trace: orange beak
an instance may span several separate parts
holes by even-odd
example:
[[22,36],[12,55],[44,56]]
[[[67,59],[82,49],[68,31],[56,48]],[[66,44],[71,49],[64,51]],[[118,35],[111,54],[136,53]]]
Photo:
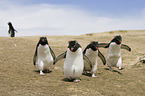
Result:
[[71,51],[73,51],[73,47],[72,46]]

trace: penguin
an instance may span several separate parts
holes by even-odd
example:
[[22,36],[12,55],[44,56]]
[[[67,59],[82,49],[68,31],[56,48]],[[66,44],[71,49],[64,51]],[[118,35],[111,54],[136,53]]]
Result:
[[15,37],[15,32],[17,32],[12,25],[12,23],[10,22],[8,22],[9,27],[8,34],[10,34],[10,37]]
[[104,66],[106,64],[106,60],[104,56],[100,51],[98,48],[99,48],[99,46],[98,42],[92,41],[94,42],[92,42],[88,45],[87,46],[83,52],[83,54],[84,54],[88,57],[92,64],[92,68],[89,64],[88,66],[88,63],[84,62],[84,74],[87,74],[87,71],[90,71],[92,75],[92,77],[98,77],[95,75],[96,73],[98,61],[98,55],[100,57],[103,63]]
[[40,75],[45,75],[43,72],[45,69],[48,73],[50,70],[49,69],[50,65],[52,65],[54,60],[55,60],[56,57],[53,51],[48,43],[47,38],[45,37],[40,37],[40,39],[36,47],[35,53],[34,54],[33,61],[34,67],[36,65],[36,61],[37,59],[37,64],[38,68],[40,71]]
[[[122,60],[121,55],[121,49],[124,49],[129,51],[130,53],[131,49],[128,45],[124,44],[122,44],[122,37],[119,35],[118,35],[116,36],[112,39],[110,43],[106,43],[105,49],[106,48],[108,48],[107,55],[107,64],[109,68],[110,71],[113,71],[112,67],[118,67],[120,71],[121,69]],[[105,46],[105,43],[104,44]]]
[[79,78],[80,76],[83,72],[84,67],[84,63],[83,59],[91,65],[91,63],[87,56],[83,55],[82,49],[80,45],[77,41],[69,41],[69,45],[68,46],[67,51],[66,51],[60,55],[56,58],[53,64],[54,64],[60,60],[64,58],[66,58],[64,64],[63,68],[64,70],[64,75],[66,79],[76,82],[79,82],[80,80]]

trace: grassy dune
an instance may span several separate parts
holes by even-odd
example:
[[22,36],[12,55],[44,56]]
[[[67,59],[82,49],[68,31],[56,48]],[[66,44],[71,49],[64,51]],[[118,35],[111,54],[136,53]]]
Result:
[[[145,96],[145,64],[139,62],[140,58],[145,55],[145,30],[141,31],[133,31],[115,31],[100,33],[92,33],[79,36],[47,36],[49,43],[55,54],[57,56],[66,50],[68,45],[68,41],[72,40],[76,40],[79,42],[83,49],[92,41],[105,42],[109,42],[115,36],[120,34],[123,38],[123,43],[126,44],[132,48],[132,51],[130,52],[122,49],[122,56],[123,62],[122,64],[123,70],[119,70],[115,68],[116,72],[112,72],[106,69],[109,67],[103,65],[100,59],[98,59],[98,67],[97,74],[98,78],[92,78],[89,76],[80,75],[81,82],[77,83],[64,81],[63,66],[64,60],[59,61],[54,67],[52,64],[51,68],[52,72],[48,73],[44,76],[40,76],[37,67],[33,66],[32,60],[36,45],[39,39],[39,36],[31,37],[15,37],[17,38],[0,37],[0,42],[1,40],[0,47],[0,96]],[[100,51],[106,56],[107,49],[101,48],[100,47]]]

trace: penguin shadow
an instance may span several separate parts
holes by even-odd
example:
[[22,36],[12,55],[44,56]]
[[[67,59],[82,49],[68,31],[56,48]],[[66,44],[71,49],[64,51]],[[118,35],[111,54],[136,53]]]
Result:
[[[52,71],[51,70],[47,71],[48,70],[43,70],[43,73],[51,73]],[[40,73],[40,70],[34,70],[34,72]]]
[[90,73],[82,73],[82,75],[90,77],[93,75]]
[[69,82],[73,82],[74,80],[73,79],[71,80],[67,78],[63,78],[65,79],[62,79],[62,81]]
[[[62,80],[62,81],[67,82],[74,82],[75,79],[71,79],[65,78],[63,79]],[[81,80],[81,79],[80,78],[80,80]]]
[[[124,75],[122,73],[116,70],[112,70],[112,72],[115,72],[121,75]],[[109,70],[110,72],[109,68],[104,68],[105,70]],[[123,68],[121,69],[119,70],[121,70],[125,69]]]

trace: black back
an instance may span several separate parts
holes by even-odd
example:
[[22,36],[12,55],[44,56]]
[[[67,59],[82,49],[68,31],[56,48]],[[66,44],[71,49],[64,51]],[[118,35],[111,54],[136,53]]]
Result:
[[9,28],[9,30],[15,31],[14,27],[13,27],[11,22],[8,22]]
[[122,41],[122,37],[120,35],[116,36],[115,36],[107,46],[104,47],[107,48],[109,47],[111,42],[115,42],[116,44],[120,45]]
[[12,25],[12,23],[10,22],[8,22],[9,28],[8,33],[10,34],[11,32],[11,37],[15,37],[15,30],[17,32]]
[[71,50],[70,51],[74,52],[77,51],[78,48],[81,47],[80,44],[79,44],[75,41],[69,41],[69,46],[67,47]]

